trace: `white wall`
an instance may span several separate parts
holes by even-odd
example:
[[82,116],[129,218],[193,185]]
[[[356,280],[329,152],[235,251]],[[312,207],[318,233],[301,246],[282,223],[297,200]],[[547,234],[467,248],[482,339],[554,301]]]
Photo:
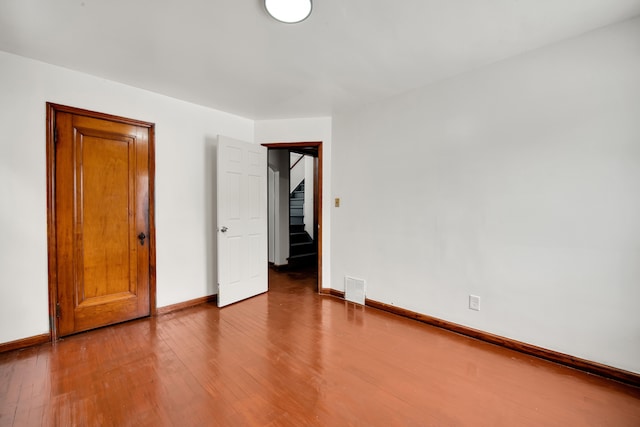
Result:
[[253,121],[91,76],[0,52],[0,195],[0,343],[7,342],[48,332],[48,302],[46,204],[45,105],[47,101],[156,123],[156,214],[157,246],[157,307],[163,306],[211,294],[216,291],[215,248],[215,210],[213,181],[216,135],[220,134],[249,141],[253,140]]
[[296,153],[290,152],[290,166],[294,166],[290,167],[289,180],[290,182],[289,187],[290,193],[304,180],[305,176],[305,163],[304,159],[298,161],[301,155]]
[[269,245],[273,244],[273,258],[272,262],[277,266],[283,266],[288,264],[289,250],[289,239],[290,235],[289,226],[289,164],[290,166],[289,154],[287,150],[269,150],[268,155],[268,159],[269,167],[274,171],[273,182],[270,182],[270,188],[273,183],[274,193],[270,202],[273,201],[273,211],[269,211],[269,219],[273,221],[273,230],[270,230],[270,239],[274,239]]
[[[640,19],[633,20],[538,50],[333,119],[332,197],[341,197],[341,207],[332,209],[332,286],[342,290],[345,274],[366,279],[368,298],[640,374],[640,127]],[[481,296],[481,312],[468,310],[468,294]]]
[[314,217],[314,165],[316,161],[314,157],[310,156],[306,156],[300,163],[304,162],[305,183],[304,208],[304,214],[305,230],[313,239]]
[[276,243],[276,218],[277,194],[276,190],[277,186],[278,175],[270,165],[268,168],[268,238],[269,242],[268,247],[268,260],[271,264],[275,262]]
[[330,288],[330,273],[331,263],[330,257],[331,237],[329,231],[331,227],[331,210],[330,206],[331,194],[331,178],[330,173],[331,169],[332,131],[332,119],[327,117],[311,118],[280,120],[264,120],[255,122],[255,142],[260,143],[293,142],[300,142],[323,141],[323,147],[323,227],[321,231],[323,242],[322,254],[323,258],[322,273],[322,288]]
[[304,229],[312,238],[314,235],[313,231],[314,225],[313,219],[314,209],[314,170],[315,158],[305,154],[302,159],[298,161],[300,155],[296,153],[291,153],[291,164],[296,165],[290,171],[290,193],[304,180],[305,182],[304,206],[303,210],[304,220]]

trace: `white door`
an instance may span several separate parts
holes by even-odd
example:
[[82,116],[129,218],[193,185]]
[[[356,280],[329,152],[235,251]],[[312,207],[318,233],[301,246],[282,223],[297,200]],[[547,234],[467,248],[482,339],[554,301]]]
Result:
[[267,174],[267,149],[263,146],[236,140],[218,135],[217,162],[217,210],[218,274],[218,306],[222,307],[267,291],[268,287]]

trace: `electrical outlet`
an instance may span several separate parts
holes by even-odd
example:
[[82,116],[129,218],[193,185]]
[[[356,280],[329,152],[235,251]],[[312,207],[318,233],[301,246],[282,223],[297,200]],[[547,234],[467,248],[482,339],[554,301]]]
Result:
[[480,311],[480,297],[478,296],[473,295],[469,295],[469,309],[477,311]]
[[335,207],[340,207],[340,198],[335,198]]

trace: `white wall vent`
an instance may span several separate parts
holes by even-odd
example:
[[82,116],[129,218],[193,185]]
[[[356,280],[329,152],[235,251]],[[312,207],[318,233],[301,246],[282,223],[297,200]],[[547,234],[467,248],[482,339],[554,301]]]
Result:
[[345,276],[345,299],[349,301],[363,305],[365,304],[365,280]]

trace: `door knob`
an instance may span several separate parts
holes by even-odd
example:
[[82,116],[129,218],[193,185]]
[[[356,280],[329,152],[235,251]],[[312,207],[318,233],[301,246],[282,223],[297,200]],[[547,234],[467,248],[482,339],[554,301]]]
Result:
[[219,230],[223,233],[224,233],[228,231],[228,228],[225,226],[224,226]]
[[140,241],[141,246],[145,245],[144,244],[144,241],[146,237],[146,236],[142,231],[137,237]]

